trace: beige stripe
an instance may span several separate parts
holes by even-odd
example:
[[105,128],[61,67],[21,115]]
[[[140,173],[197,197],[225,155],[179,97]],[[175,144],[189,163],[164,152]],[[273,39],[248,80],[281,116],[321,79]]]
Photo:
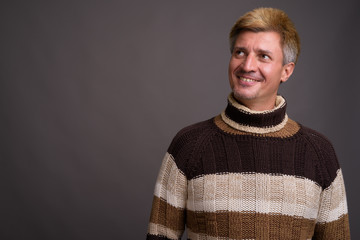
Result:
[[217,239],[260,239],[264,240],[269,239],[311,239],[315,226],[315,220],[312,220],[296,217],[287,216],[275,214],[245,213],[224,212],[210,213],[187,211],[187,219],[188,231],[190,239],[213,239],[209,236],[218,237]]
[[166,153],[159,173],[155,187],[154,195],[160,198],[166,200],[170,204],[178,208],[184,208],[186,203],[187,195],[187,180],[185,175],[178,169],[176,164],[172,155],[168,153]]
[[322,198],[322,204],[320,208],[318,222],[321,223],[330,222],[338,220],[342,216],[348,213],[348,209],[345,190],[344,181],[341,169],[339,169],[336,177],[332,183],[328,188],[323,191]]
[[213,212],[222,211],[245,212],[271,213],[284,215],[304,217],[310,219],[317,219],[321,193],[321,187],[314,182],[308,179],[285,175],[276,175],[256,173],[228,173],[226,174],[211,174],[196,178],[189,181],[187,208],[192,211],[198,211]]
[[183,231],[175,231],[159,224],[150,223],[148,227],[148,233],[153,234],[151,235],[164,236],[168,238],[168,239],[177,240],[182,235]]

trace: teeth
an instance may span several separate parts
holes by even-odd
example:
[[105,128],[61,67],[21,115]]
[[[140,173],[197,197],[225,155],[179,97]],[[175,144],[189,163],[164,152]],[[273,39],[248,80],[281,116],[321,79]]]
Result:
[[240,77],[241,80],[247,82],[255,82],[255,80],[250,79],[242,77]]

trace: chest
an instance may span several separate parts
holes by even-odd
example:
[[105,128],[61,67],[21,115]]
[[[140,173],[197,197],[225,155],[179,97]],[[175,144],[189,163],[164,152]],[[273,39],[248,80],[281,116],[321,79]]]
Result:
[[284,215],[298,217],[303,217],[309,219],[316,219],[318,213],[321,191],[321,187],[309,179],[286,175],[278,175],[258,173],[224,173],[222,174],[210,174],[195,178],[188,182],[188,192],[187,209],[191,211],[199,212],[218,212],[259,213],[277,215]]

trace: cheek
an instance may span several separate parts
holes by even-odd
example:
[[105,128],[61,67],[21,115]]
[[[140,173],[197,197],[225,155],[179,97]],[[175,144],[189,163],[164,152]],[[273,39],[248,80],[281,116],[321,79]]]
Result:
[[230,78],[233,72],[234,68],[234,66],[233,61],[230,60],[228,68],[228,73]]
[[232,74],[239,65],[239,63],[233,59],[231,59],[229,63],[229,67],[228,70],[229,74]]
[[234,75],[233,77],[234,66],[231,60],[228,67],[228,78],[230,85],[230,86],[233,90],[234,84]]
[[228,73],[231,74],[232,70],[232,66],[230,61],[228,68]]
[[261,71],[263,75],[266,79],[270,79],[274,81],[275,79],[275,81],[279,80],[279,82],[282,75],[282,68],[277,66],[271,65],[266,65],[261,68]]

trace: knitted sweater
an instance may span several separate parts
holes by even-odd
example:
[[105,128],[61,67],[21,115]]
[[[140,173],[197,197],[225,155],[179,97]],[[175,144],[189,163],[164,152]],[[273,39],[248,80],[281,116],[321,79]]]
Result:
[[164,158],[156,183],[147,239],[156,240],[180,239],[186,226],[189,239],[272,239],[276,240],[297,239],[350,239],[347,205],[343,177],[332,145],[324,136],[289,119],[286,113],[286,102],[281,96],[277,97],[275,109],[268,111],[252,111],[239,103],[230,95],[228,99],[228,105],[223,113],[209,120],[192,125],[181,130],[174,138]]

